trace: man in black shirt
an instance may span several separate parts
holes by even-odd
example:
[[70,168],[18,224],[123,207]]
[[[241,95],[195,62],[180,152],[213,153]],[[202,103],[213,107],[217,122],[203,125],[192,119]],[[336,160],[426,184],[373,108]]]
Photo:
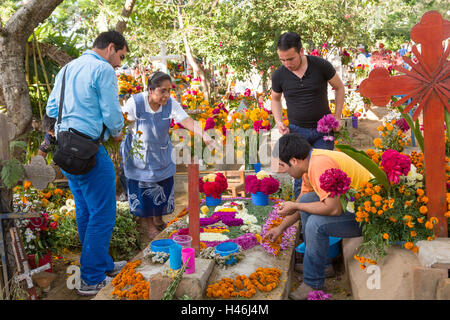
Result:
[[[327,91],[328,83],[335,89],[335,118],[340,122],[344,100],[345,88],[331,63],[319,57],[305,55],[299,35],[293,31],[281,35],[278,41],[277,50],[282,65],[272,75],[271,109],[280,133],[283,135],[290,132],[297,133],[307,140],[313,148],[333,150],[335,141],[323,140],[324,134],[316,131],[317,122],[325,115],[330,113]],[[287,128],[282,121],[282,111],[281,98],[283,94],[286,101],[289,125]],[[296,199],[300,195],[301,179],[296,179],[294,185]],[[342,126],[341,124],[335,131],[339,131]]]

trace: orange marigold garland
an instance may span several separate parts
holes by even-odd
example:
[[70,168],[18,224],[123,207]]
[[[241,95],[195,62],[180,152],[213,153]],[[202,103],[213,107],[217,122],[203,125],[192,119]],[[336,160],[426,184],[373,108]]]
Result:
[[274,289],[278,286],[279,282],[279,278],[281,274],[281,270],[274,268],[257,268],[255,272],[250,275],[250,280],[259,290],[264,292],[268,292]]
[[234,280],[231,278],[223,278],[217,283],[208,286],[206,293],[207,297],[228,299],[232,297],[239,297],[250,298],[256,294],[256,288],[262,292],[269,292],[278,286],[279,282],[279,278],[281,274],[281,270],[274,268],[257,268],[255,272],[248,277],[244,275],[239,275]]
[[114,288],[112,295],[121,298],[126,298],[132,300],[145,299],[149,300],[149,282],[144,280],[143,275],[135,272],[135,268],[141,264],[141,260],[137,260],[132,262],[127,263],[118,275],[113,279],[112,284]]

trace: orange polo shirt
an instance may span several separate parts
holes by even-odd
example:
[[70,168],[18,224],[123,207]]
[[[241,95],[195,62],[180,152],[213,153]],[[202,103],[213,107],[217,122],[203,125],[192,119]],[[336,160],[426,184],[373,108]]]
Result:
[[368,181],[373,177],[371,173],[354,159],[342,152],[319,149],[313,149],[309,162],[308,172],[303,175],[301,195],[308,192],[317,192],[321,202],[328,197],[330,193],[323,190],[320,186],[320,177],[327,169],[336,168],[342,170],[351,178],[351,187],[357,189],[364,183]]

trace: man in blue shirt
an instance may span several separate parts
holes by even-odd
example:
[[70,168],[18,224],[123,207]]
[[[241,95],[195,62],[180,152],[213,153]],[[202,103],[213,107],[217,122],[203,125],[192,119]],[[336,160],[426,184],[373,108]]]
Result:
[[[104,141],[111,137],[116,141],[121,141],[121,131],[124,121],[118,97],[118,90],[117,79],[114,69],[120,66],[128,50],[127,42],[121,34],[115,31],[102,32],[95,40],[92,50],[87,50],[78,58],[66,65],[67,71],[65,77],[65,88],[61,123],[55,125],[55,137],[61,131],[67,131],[71,128],[75,129],[95,140],[100,138],[104,123],[106,127]],[[61,170],[68,180],[69,186],[75,201],[77,226],[82,248],[80,261],[81,267],[81,275],[80,288],[76,290],[82,295],[95,295],[117,274],[127,261],[114,262],[108,253],[110,240],[115,223],[116,209],[116,197],[115,174],[114,166],[104,146],[100,144],[95,167],[85,174],[79,175],[74,175]],[[56,77],[54,88],[49,97],[46,109],[47,116],[54,118],[58,117],[62,78],[65,70],[61,70]]]

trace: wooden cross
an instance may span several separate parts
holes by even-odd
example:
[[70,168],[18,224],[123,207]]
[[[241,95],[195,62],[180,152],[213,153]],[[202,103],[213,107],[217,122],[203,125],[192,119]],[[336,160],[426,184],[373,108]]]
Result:
[[49,269],[51,267],[49,263],[45,264],[45,265],[32,270],[30,269],[26,253],[25,252],[22,240],[18,231],[16,227],[12,227],[10,230],[14,252],[16,259],[17,266],[20,273],[22,270],[22,266],[24,273],[19,275],[14,278],[14,281],[17,283],[25,279],[27,283],[27,290],[30,296],[30,300],[37,300],[36,290],[33,284],[31,276],[36,273]]
[[167,55],[167,52],[166,47],[164,42],[162,42],[160,46],[161,50],[159,56],[152,56],[150,57],[150,61],[161,61],[161,71],[165,73],[168,73],[168,69],[167,64],[168,60],[172,59],[179,60],[183,60],[183,57],[179,55]]
[[414,63],[410,58],[403,57],[404,62],[410,66],[412,70],[407,70],[400,66],[395,66],[396,70],[405,74],[389,77],[388,70],[381,68],[375,68],[361,84],[360,89],[362,95],[371,99],[374,105],[385,106],[390,100],[392,95],[406,95],[393,105],[399,106],[412,98],[403,111],[403,113],[408,113],[415,105],[419,105],[413,115],[414,121],[423,110],[424,144],[424,150],[426,177],[426,193],[429,199],[428,209],[430,217],[437,217],[439,221],[436,227],[436,235],[440,237],[447,237],[447,222],[444,214],[446,210],[446,181],[444,107],[450,112],[450,64],[447,60],[450,53],[450,46],[444,51],[442,43],[450,37],[450,22],[443,19],[440,13],[436,11],[430,11],[423,15],[420,22],[413,27],[410,34],[413,41],[421,45],[421,53],[414,44],[412,50],[419,63]]
[[9,287],[8,283],[9,279],[8,272],[8,262],[6,252],[5,244],[5,240],[3,232],[3,220],[9,219],[28,218],[38,217],[41,215],[38,213],[0,213],[0,250],[1,260],[3,272],[3,282],[5,288],[6,296],[9,296]]

